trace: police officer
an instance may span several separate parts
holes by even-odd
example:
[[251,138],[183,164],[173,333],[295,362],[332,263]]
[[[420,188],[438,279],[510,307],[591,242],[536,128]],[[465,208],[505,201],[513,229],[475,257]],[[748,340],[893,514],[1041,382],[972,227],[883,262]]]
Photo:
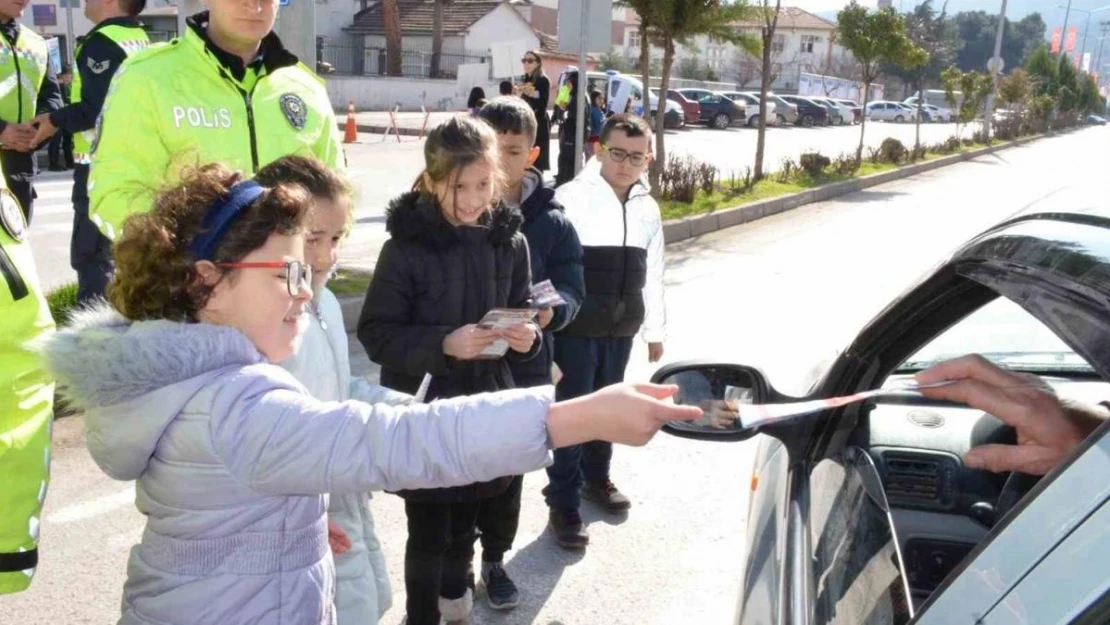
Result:
[[175,177],[183,167],[215,160],[249,173],[282,156],[293,154],[314,156],[333,167],[345,166],[336,120],[322,80],[287,51],[273,31],[278,0],[208,0],[209,11],[190,17],[185,34],[166,45],[152,47],[132,57],[112,82],[100,124],[98,139],[93,151],[90,186],[92,220],[109,239],[115,239],[129,213],[149,210],[155,188]]
[[55,330],[46,301],[39,290],[30,245],[25,241],[27,228],[23,212],[13,194],[5,186],[0,186],[0,390],[0,489],[0,595],[18,592],[29,587],[38,561],[37,548],[41,515],[49,478],[51,426],[52,428],[54,383],[47,375],[38,356],[31,348],[32,343]]
[[96,24],[76,48],[77,73],[72,86],[71,104],[59,110],[36,117],[38,132],[34,142],[39,144],[59,130],[74,135],[74,183],[72,193],[74,219],[71,243],[71,265],[78,275],[78,303],[84,303],[94,297],[103,295],[112,272],[111,244],[90,220],[88,189],[90,155],[96,123],[113,77],[128,56],[149,47],[149,40],[137,18],[145,6],[145,0],[86,0],[84,15]]
[[28,3],[26,0],[0,0],[0,161],[6,176],[7,187],[17,196],[28,224],[32,219],[34,194],[32,185],[37,169],[34,150],[38,145],[33,142],[36,132],[31,122],[37,113],[56,110],[63,105],[60,86],[54,71],[48,61],[48,52],[45,40],[31,29],[22,26],[18,21]]

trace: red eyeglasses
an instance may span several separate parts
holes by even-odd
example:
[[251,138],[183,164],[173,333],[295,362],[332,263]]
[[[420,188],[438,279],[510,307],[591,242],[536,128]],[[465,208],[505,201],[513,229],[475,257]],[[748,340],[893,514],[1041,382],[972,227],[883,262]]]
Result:
[[302,285],[306,286],[306,291],[310,290],[313,276],[313,269],[311,265],[298,261],[278,261],[274,262],[250,262],[228,263],[216,263],[216,266],[233,269],[248,269],[255,268],[278,269],[284,268],[287,290],[291,297],[298,297],[302,292]]

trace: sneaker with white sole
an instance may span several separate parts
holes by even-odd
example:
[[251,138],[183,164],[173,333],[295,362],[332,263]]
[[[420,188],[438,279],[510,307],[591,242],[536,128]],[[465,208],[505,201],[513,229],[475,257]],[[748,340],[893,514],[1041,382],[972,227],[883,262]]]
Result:
[[482,574],[482,582],[486,589],[487,599],[490,608],[494,610],[511,610],[519,604],[519,590],[508,574],[501,563],[493,563]]

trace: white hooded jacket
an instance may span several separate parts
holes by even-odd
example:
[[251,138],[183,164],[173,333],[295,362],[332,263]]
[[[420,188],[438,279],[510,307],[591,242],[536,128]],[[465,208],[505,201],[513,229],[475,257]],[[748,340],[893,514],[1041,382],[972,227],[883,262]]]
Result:
[[[392,605],[392,590],[381,546],[376,536],[370,504],[371,494],[367,493],[330,494],[328,517],[346,533],[352,544],[348,551],[334,556],[336,568],[336,601],[337,625],[366,625],[377,623]],[[325,287],[318,290],[307,314],[309,318],[297,352],[280,365],[294,375],[316,399],[324,401],[343,401],[354,399],[373,404],[405,405],[411,401],[413,397],[369,382],[361,378],[352,379],[348,348],[348,340],[339,303],[335,295]]]

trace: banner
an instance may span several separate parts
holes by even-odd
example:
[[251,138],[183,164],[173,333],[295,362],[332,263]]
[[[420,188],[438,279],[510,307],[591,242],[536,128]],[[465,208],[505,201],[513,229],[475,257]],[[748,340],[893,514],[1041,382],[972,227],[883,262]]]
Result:
[[1073,26],[1068,29],[1065,41],[1065,52],[1072,52],[1076,46],[1078,35],[1077,26]]
[[1086,73],[1090,72],[1091,60],[1091,53],[1085,52],[1082,56],[1081,70]]
[[1075,68],[1078,70],[1080,66],[1080,55],[1077,53],[1072,56]]
[[1062,29],[1058,27],[1053,29],[1052,34],[1050,51],[1054,54],[1059,53],[1061,45],[1062,33]]

